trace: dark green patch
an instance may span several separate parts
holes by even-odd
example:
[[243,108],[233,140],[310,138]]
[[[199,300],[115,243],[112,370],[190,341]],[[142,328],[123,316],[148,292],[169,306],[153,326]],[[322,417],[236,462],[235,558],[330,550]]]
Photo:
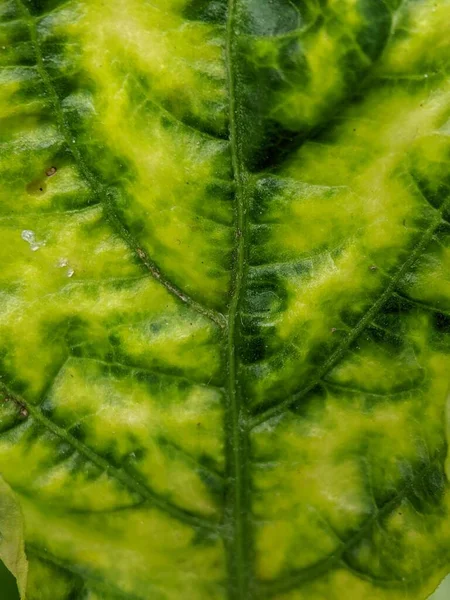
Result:
[[2,561],[0,561],[0,588],[1,596],[2,600],[19,600],[19,595],[15,578],[6,567]]
[[190,0],[183,9],[183,15],[186,19],[203,21],[209,23],[222,24],[226,23],[228,0]]
[[288,298],[286,290],[281,279],[274,273],[265,273],[261,275],[257,274],[249,276],[245,295],[242,306],[242,333],[240,355],[242,362],[247,365],[267,359],[275,351],[271,347],[272,335],[275,330],[275,323],[277,316],[282,314],[286,310]]
[[443,334],[448,335],[450,334],[450,315],[437,312],[434,316],[434,325],[439,334]]
[[391,11],[384,0],[359,0],[359,10],[365,22],[365,27],[357,36],[357,42],[364,53],[373,61],[377,59],[383,50],[390,33],[392,20]]
[[70,426],[69,433],[76,439],[82,442],[86,440],[87,435],[86,426],[81,422],[76,422],[78,423],[70,424]]
[[239,3],[238,22],[239,33],[263,37],[269,37],[287,33],[300,28],[305,25],[304,16],[301,11],[291,0],[249,0],[245,3]]
[[428,202],[434,209],[439,209],[450,196],[450,181],[444,181],[440,179],[436,182],[436,181],[422,175],[422,174],[415,169],[411,171],[411,176],[418,190],[424,201]]
[[66,4],[66,0],[21,0],[24,5],[27,8],[31,15],[39,16],[52,11]]

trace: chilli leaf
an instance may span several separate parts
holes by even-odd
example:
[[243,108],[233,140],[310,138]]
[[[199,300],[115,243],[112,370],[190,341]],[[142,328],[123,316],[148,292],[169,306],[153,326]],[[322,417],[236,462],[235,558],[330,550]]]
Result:
[[450,569],[450,491],[446,475],[447,446],[446,407],[450,376],[450,0],[0,0],[0,391],[0,473],[21,505],[28,563],[27,600],[221,600],[402,600],[427,598]]
[[18,589],[22,598],[25,598],[27,583],[27,573],[28,567],[24,549],[24,542],[23,519],[20,507],[14,494],[8,485],[0,477],[0,588],[2,600],[11,600],[17,597],[16,590],[14,586],[14,579],[7,578],[11,573],[16,579]]

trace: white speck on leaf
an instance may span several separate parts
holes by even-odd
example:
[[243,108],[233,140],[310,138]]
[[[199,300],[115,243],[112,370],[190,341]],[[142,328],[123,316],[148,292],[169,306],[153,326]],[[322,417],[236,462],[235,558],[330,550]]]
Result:
[[35,239],[35,235],[33,231],[29,230],[23,230],[21,236],[23,240],[29,242],[29,243],[33,243]]
[[30,249],[34,252],[38,250],[41,247],[45,245],[45,241],[37,241],[36,238],[35,233],[31,230],[23,230],[21,234],[21,238],[25,241],[29,243],[30,247]]
[[60,258],[57,263],[56,266],[59,268],[69,267],[67,270],[67,277],[71,278],[74,275],[75,271],[72,267],[69,266],[69,260],[66,258]]

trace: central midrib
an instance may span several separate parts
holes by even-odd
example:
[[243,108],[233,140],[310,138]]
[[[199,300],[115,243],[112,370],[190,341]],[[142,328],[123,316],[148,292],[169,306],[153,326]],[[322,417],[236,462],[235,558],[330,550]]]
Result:
[[234,275],[232,285],[232,293],[228,317],[227,348],[228,372],[228,402],[226,412],[226,455],[227,465],[225,529],[229,582],[229,600],[245,600],[249,598],[250,564],[249,524],[248,515],[249,510],[247,457],[248,439],[247,414],[238,378],[237,353],[239,334],[239,311],[243,290],[246,265],[247,243],[247,208],[250,190],[248,185],[249,175],[245,167],[244,158],[239,132],[243,130],[242,126],[243,112],[238,93],[239,76],[237,59],[235,51],[236,38],[235,33],[236,5],[238,0],[229,0],[227,19],[226,54],[229,101],[229,129],[232,163],[235,186],[235,233],[236,239]]

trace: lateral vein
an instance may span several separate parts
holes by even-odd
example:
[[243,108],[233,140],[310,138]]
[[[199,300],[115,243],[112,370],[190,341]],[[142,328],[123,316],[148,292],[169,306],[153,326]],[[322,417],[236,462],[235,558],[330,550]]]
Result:
[[438,213],[432,220],[429,226],[422,235],[416,246],[407,259],[399,268],[388,285],[347,336],[325,362],[319,370],[317,375],[309,384],[292,396],[253,416],[250,421],[251,429],[273,418],[281,415],[315,388],[343,357],[352,344],[367,327],[381,310],[385,304],[394,293],[399,282],[426,250],[442,220],[442,214],[450,203],[450,196],[442,205]]
[[124,468],[116,468],[107,460],[43,414],[40,408],[30,403],[10,389],[4,383],[0,381],[0,393],[13,401],[24,410],[24,414],[29,414],[43,427],[70,445],[77,451],[100,469],[122,484],[125,488],[146,500],[154,506],[174,518],[191,526],[203,529],[218,530],[218,524],[182,509],[161,497],[141,482]]
[[51,564],[67,572],[80,578],[83,587],[91,581],[92,587],[99,587],[110,594],[115,598],[127,600],[143,600],[143,597],[130,594],[110,585],[109,582],[105,582],[99,577],[83,568],[78,568],[68,564],[66,561],[55,556],[48,551],[33,544],[26,543],[26,553],[33,555],[40,560]]
[[164,274],[160,268],[149,256],[130,232],[117,213],[112,190],[108,190],[106,186],[102,183],[88,167],[79,149],[72,138],[70,127],[62,109],[60,100],[49,75],[45,67],[39,42],[35,22],[28,9],[22,0],[16,0],[17,5],[23,16],[28,28],[36,59],[36,68],[42,80],[50,101],[53,107],[57,124],[61,134],[83,178],[89,186],[97,202],[101,204],[109,221],[117,233],[153,278],[169,291],[173,295],[197,312],[212,321],[223,329],[226,323],[225,317],[219,312],[203,305],[177,286]]
[[344,564],[343,561],[345,553],[361,541],[376,521],[392,513],[414,488],[419,481],[439,463],[445,461],[446,447],[441,447],[426,465],[417,470],[410,480],[406,481],[393,497],[366,518],[357,532],[350,536],[339,546],[337,550],[322,560],[306,568],[294,571],[290,574],[270,582],[260,582],[258,589],[258,597],[262,600],[280,594],[286,593],[298,587],[299,584],[309,582]]

